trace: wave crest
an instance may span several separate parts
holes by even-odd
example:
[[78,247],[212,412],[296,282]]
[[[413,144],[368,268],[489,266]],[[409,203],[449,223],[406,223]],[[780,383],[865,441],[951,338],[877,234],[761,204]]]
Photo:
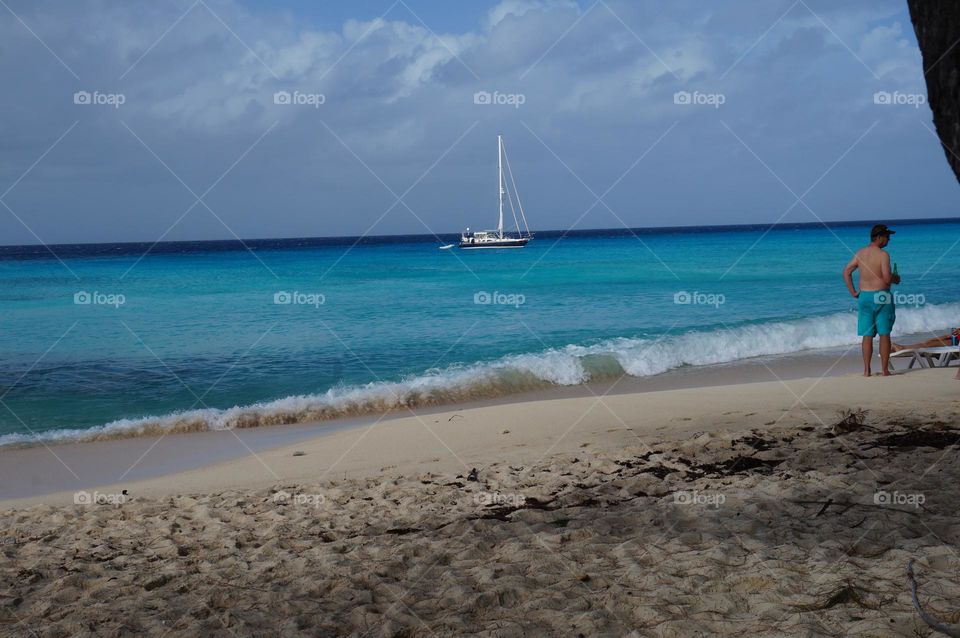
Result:
[[[0,446],[115,438],[291,424],[381,413],[393,410],[458,403],[561,385],[568,386],[626,374],[637,377],[660,374],[679,367],[727,363],[755,357],[787,354],[808,350],[846,346],[856,342],[854,314],[848,312],[813,318],[742,325],[709,331],[696,331],[658,338],[615,338],[588,346],[574,345],[528,354],[511,355],[495,361],[453,366],[394,382],[376,382],[363,385],[334,387],[321,394],[302,395],[226,409],[202,409],[134,419],[123,419],[90,429],[63,429],[31,434],[0,435]],[[896,334],[927,333],[960,324],[960,303],[897,309]]]

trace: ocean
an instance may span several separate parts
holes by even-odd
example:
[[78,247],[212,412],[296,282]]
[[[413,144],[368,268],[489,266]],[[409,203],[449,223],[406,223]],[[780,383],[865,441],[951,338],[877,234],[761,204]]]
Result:
[[[0,445],[258,426],[381,413],[391,409],[445,404],[628,375],[642,378],[674,369],[856,344],[855,305],[840,277],[851,251],[867,243],[869,223],[836,224],[679,228],[538,233],[527,249],[492,251],[438,250],[456,236],[421,236],[165,243],[0,247]],[[898,232],[888,249],[904,281],[897,289],[897,334],[938,334],[960,322],[960,219],[889,222]]]

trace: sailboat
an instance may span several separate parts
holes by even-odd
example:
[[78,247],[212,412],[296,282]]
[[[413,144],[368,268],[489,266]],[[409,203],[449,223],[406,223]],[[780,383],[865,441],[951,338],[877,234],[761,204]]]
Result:
[[[462,233],[459,245],[460,249],[485,249],[522,248],[533,238],[528,226],[504,146],[502,135],[498,135],[498,167],[499,189],[499,209],[498,224],[496,230],[477,231],[471,232],[469,228]],[[506,194],[517,230],[516,235],[504,234],[504,198]],[[504,159],[509,175],[513,191],[508,191],[504,171]],[[526,233],[521,232],[517,215],[518,208]],[[517,206],[515,209],[513,199],[516,199]]]

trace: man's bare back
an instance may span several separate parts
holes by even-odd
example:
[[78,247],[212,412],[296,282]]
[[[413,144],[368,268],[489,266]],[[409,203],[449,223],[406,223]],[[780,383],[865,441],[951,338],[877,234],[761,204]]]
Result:
[[849,270],[860,270],[860,291],[876,291],[888,289],[891,279],[890,256],[886,251],[874,244],[870,244],[858,250],[848,265]]

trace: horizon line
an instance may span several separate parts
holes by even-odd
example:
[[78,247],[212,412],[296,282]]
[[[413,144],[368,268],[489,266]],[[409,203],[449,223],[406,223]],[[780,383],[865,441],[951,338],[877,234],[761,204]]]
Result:
[[[831,221],[717,224],[691,224],[685,225],[566,229],[548,229],[531,231],[533,235],[555,236],[619,234],[652,233],[668,234],[674,232],[769,229],[773,231],[780,229],[795,229],[809,227],[842,227],[869,226],[875,223],[914,225],[929,223],[941,223],[960,222],[960,216],[953,217],[905,218],[881,218],[869,220],[841,220]],[[450,238],[459,237],[461,231],[436,233],[400,233],[376,235],[347,235],[268,237],[232,239],[189,239],[162,241],[99,241],[60,243],[0,244],[0,251],[19,249],[94,246],[126,246],[147,245],[158,246],[184,244],[235,244],[273,242],[306,241],[337,243],[350,241],[420,239],[423,243],[445,237]]]

